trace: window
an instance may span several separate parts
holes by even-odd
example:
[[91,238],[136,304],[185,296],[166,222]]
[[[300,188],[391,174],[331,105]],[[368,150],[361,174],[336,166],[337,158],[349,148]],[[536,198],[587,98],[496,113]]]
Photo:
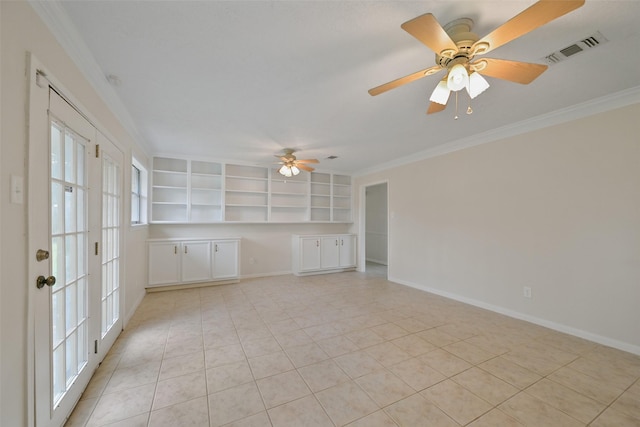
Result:
[[133,157],[131,173],[131,224],[134,225],[147,224],[147,170]]

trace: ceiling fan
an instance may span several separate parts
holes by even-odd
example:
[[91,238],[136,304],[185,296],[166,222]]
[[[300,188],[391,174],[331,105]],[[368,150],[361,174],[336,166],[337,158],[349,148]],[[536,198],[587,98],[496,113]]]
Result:
[[314,168],[307,165],[308,164],[316,164],[320,162],[316,159],[297,159],[294,154],[295,150],[288,148],[283,149],[284,155],[276,155],[281,161],[278,163],[283,165],[277,170],[280,174],[286,177],[290,177],[299,174],[301,169],[310,172],[314,171]]
[[[490,86],[482,75],[524,84],[531,83],[549,67],[545,65],[499,59],[485,58],[475,60],[476,55],[483,55],[545,24],[582,6],[586,0],[540,0],[482,38],[471,32],[473,21],[468,18],[457,19],[442,27],[431,13],[424,14],[402,24],[402,28],[436,53],[436,65],[397,79],[368,90],[370,95],[375,96],[426,76],[434,75],[444,69],[448,73],[437,85],[430,98],[430,105],[426,114],[436,113],[445,109],[451,92],[456,92],[456,110],[457,108],[457,92],[465,88],[472,100]],[[472,113],[470,106],[466,113]]]

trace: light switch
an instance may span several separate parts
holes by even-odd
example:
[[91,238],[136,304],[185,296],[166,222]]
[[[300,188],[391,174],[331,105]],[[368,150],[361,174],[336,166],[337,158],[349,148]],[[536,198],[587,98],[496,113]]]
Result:
[[11,175],[10,179],[11,193],[10,199],[11,203],[18,204],[23,204],[24,194],[24,182],[23,177],[19,176]]

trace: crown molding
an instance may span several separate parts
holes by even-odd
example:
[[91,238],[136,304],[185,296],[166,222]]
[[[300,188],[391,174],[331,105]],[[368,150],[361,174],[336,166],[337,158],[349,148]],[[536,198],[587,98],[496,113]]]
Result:
[[355,172],[352,177],[359,177],[443,155],[456,151],[514,136],[531,132],[540,129],[560,124],[634,104],[640,103],[640,86],[618,92],[531,118],[468,137],[449,142],[426,150],[369,168]]
[[58,0],[44,1],[28,0],[29,4],[43,21],[58,42],[66,52],[100,97],[141,149],[148,156],[150,152],[149,145],[140,133],[133,119],[117,94],[107,80],[105,74],[98,64],[90,50],[76,29],[73,23]]

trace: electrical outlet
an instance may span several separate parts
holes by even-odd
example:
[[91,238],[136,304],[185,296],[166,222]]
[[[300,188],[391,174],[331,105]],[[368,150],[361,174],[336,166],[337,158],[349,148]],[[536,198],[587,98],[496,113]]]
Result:
[[532,298],[532,292],[531,287],[525,286],[523,288],[523,296],[526,298]]

